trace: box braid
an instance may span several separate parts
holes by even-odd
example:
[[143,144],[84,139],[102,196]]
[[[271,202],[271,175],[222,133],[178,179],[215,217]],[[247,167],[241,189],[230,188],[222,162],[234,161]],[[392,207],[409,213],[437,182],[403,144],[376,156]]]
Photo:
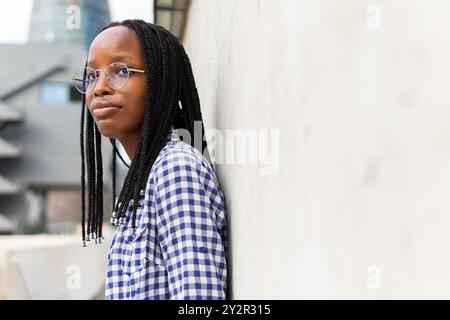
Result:
[[[132,230],[136,230],[136,214],[140,200],[143,196],[149,173],[159,153],[164,146],[172,128],[189,130],[190,136],[194,137],[194,124],[198,121],[201,125],[202,145],[195,145],[196,139],[191,139],[191,144],[195,147],[210,160],[206,141],[204,137],[204,128],[198,93],[193,75],[191,63],[180,41],[163,27],[140,20],[127,20],[120,22],[113,22],[99,32],[117,26],[125,26],[134,31],[137,36],[144,62],[147,77],[146,94],[146,103],[143,123],[134,158],[131,163],[121,191],[116,202],[116,155],[125,163],[116,146],[115,139],[109,139],[113,147],[112,167],[113,191],[113,210],[111,222],[116,225],[123,224],[129,205],[133,208],[132,215]],[[87,241],[95,239],[96,243],[102,241],[103,203],[103,185],[102,170],[101,137],[98,128],[86,106],[86,98],[83,94],[80,137],[82,168],[81,180],[82,186],[82,238],[84,247]],[[89,203],[86,226],[85,190],[85,170],[88,175],[87,183]]]

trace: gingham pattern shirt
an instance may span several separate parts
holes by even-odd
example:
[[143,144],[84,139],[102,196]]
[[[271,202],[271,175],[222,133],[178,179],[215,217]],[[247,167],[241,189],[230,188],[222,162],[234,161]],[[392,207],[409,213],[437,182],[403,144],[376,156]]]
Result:
[[105,299],[202,300],[214,300],[227,299],[227,270],[226,266],[227,246],[227,235],[226,216],[224,196],[211,166],[198,150],[181,141],[173,130],[165,146],[159,154],[150,172],[146,185],[145,196],[138,206],[136,221],[136,230],[134,235],[131,228],[131,206],[129,206],[124,225],[119,225],[112,240],[109,250],[105,295]]

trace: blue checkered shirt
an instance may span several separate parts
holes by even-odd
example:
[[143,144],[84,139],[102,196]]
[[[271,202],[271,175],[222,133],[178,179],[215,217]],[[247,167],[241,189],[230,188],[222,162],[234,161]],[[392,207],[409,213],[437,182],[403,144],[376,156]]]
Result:
[[198,150],[181,141],[172,130],[165,146],[159,154],[150,172],[146,185],[145,196],[138,206],[136,218],[136,230],[134,235],[131,228],[131,206],[129,206],[125,222],[117,228],[109,249],[105,295],[106,299],[203,300],[214,300],[227,299],[227,233],[225,200],[214,172],[209,163]]

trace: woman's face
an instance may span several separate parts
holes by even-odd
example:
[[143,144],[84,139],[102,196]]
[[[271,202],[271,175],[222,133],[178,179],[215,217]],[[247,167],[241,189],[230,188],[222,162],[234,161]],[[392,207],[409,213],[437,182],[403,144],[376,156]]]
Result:
[[[98,75],[96,87],[85,95],[88,108],[96,123],[102,135],[109,138],[126,139],[127,136],[139,134],[142,126],[144,116],[147,75],[143,73],[130,72],[127,84],[123,88],[117,89],[110,87],[106,80],[105,72],[101,71]],[[130,68],[144,70],[144,63],[136,33],[124,26],[116,26],[108,29],[99,34],[92,43],[89,51],[88,60],[88,66],[94,70],[103,69],[115,62],[122,62]]]

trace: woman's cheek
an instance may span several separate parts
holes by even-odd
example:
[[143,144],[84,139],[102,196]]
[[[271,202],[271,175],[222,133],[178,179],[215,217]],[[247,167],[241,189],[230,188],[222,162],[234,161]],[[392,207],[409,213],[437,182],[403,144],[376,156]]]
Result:
[[86,105],[90,107],[93,99],[92,94],[89,94],[85,96],[86,101]]
[[120,115],[120,119],[118,125],[120,128],[121,126],[121,131],[127,132],[131,134],[131,133],[135,133],[138,129],[143,118],[144,117],[139,114],[137,114],[135,108],[134,110],[132,102],[131,100],[129,105],[121,110],[123,111]]

